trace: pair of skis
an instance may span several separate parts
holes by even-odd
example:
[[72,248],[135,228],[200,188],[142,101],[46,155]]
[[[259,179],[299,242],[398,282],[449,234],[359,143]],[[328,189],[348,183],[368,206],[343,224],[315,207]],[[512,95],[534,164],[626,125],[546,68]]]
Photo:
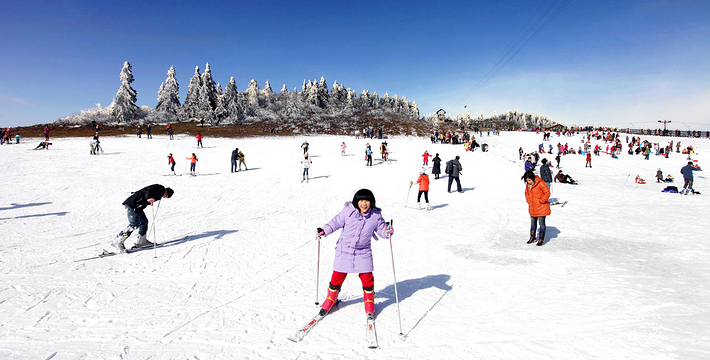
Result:
[[[89,260],[98,259],[118,255],[122,253],[113,251],[109,251],[104,249],[100,254],[93,256],[76,260],[73,262],[81,262]],[[156,244],[155,247],[160,247],[175,244],[187,240],[189,236],[185,236],[158,244]],[[127,254],[153,249],[154,245],[145,245],[147,246],[132,248],[127,250]]]
[[[311,319],[291,336],[287,338],[294,342],[301,342],[307,334],[324,318],[330,313],[322,309]],[[378,348],[374,317],[372,315],[368,315],[366,325],[366,337],[367,347],[373,349]],[[336,306],[339,304],[340,300],[337,301]]]

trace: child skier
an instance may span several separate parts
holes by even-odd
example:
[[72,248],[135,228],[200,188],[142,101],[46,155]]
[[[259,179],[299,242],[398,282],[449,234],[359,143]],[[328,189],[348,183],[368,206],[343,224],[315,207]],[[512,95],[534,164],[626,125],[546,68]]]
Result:
[[380,209],[376,207],[374,194],[369,189],[361,189],[356,192],[351,202],[347,202],[341,212],[321,228],[317,228],[318,239],[331,234],[339,229],[343,229],[336,244],[333,271],[326,299],[322,304],[321,315],[328,313],[336,302],[342,285],[348,273],[358,273],[362,283],[366,316],[370,320],[374,319],[375,308],[374,299],[374,278],[372,272],[374,268],[371,245],[371,240],[376,234],[382,237],[391,236],[394,232],[391,224],[385,223]]
[[429,158],[432,156],[428,153],[429,152],[425,150],[425,153],[422,155],[423,159],[423,166],[428,166],[429,160]]
[[300,162],[303,166],[303,171],[301,183],[305,180],[307,181],[309,178],[309,169],[312,163],[309,157],[308,153],[307,153],[305,154],[304,155],[304,159]]
[[417,205],[420,210],[421,208],[420,200],[423,193],[426,203],[426,210],[430,210],[429,200],[428,197],[429,187],[430,181],[428,176],[425,171],[421,171],[419,177],[416,182],[419,186],[419,190],[417,198]]
[[186,159],[190,160],[190,174],[192,175],[196,175],[196,164],[198,160],[198,159],[195,154],[193,152],[191,157],[187,157]]
[[171,172],[172,170],[173,175],[176,175],[174,168],[175,168],[176,163],[173,157],[172,153],[171,152],[168,156],[168,163],[170,167]]
[[239,166],[238,171],[240,171],[243,163],[244,166],[244,170],[248,170],[247,166],[245,162],[245,156],[242,151],[238,151],[239,162]]
[[341,156],[345,156],[346,146],[345,142],[342,142],[341,147],[340,145],[341,149]]
[[203,137],[200,132],[196,135],[197,143],[197,147],[201,148],[202,147],[203,147],[202,141]]

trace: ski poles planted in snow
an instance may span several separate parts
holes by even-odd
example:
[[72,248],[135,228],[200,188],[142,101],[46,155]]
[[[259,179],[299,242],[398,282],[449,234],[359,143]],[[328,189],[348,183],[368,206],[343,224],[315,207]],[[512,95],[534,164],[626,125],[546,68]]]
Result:
[[[396,276],[394,259],[392,243],[391,238],[391,234],[387,237],[389,238],[391,253],[393,270],[394,284],[395,297],[397,305],[397,308],[399,320],[399,325],[400,331],[399,336],[402,340],[406,340],[405,339],[402,329],[401,314],[398,297],[397,284]],[[390,220],[390,225],[393,225],[393,220]]]

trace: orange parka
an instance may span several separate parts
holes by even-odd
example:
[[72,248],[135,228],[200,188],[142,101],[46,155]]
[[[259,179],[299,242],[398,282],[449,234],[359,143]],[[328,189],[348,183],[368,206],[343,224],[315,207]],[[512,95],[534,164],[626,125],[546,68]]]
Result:
[[550,205],[548,201],[550,196],[550,192],[548,187],[537,174],[535,177],[535,181],[531,188],[526,183],[525,188],[525,197],[529,207],[529,212],[531,216],[536,217],[547,216],[551,214]]
[[419,184],[419,191],[429,191],[429,187],[430,181],[428,176],[426,175],[420,175],[420,176],[416,182],[417,183]]

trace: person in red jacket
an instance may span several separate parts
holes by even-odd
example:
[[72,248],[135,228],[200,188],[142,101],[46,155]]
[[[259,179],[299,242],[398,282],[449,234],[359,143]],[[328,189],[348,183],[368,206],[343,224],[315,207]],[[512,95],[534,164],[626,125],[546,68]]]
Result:
[[429,151],[424,151],[426,152],[422,155],[423,159],[423,166],[428,166],[429,158],[432,157],[428,152]]
[[592,158],[590,153],[587,153],[586,155],[586,159],[585,168],[587,167],[592,168],[591,161]]
[[200,134],[202,133],[198,133],[196,137],[197,141],[197,144],[198,148],[201,147],[203,147],[202,140],[203,136]]
[[423,193],[426,203],[426,209],[430,211],[430,208],[428,196],[430,180],[426,172],[422,171],[419,177],[416,182],[419,184],[419,190],[417,198],[417,205],[420,210],[421,208],[420,200]]
[[527,243],[534,243],[538,225],[539,224],[540,230],[537,242],[537,246],[543,245],[545,236],[546,228],[545,220],[547,216],[551,214],[551,211],[549,202],[550,192],[548,187],[543,180],[531,170],[525,172],[522,178],[526,183],[525,192],[525,197],[529,207],[529,213],[531,218],[530,237]]
[[176,163],[172,154],[171,152],[168,156],[168,162],[172,172],[173,172],[173,175],[176,175],[174,168],[175,168]]

